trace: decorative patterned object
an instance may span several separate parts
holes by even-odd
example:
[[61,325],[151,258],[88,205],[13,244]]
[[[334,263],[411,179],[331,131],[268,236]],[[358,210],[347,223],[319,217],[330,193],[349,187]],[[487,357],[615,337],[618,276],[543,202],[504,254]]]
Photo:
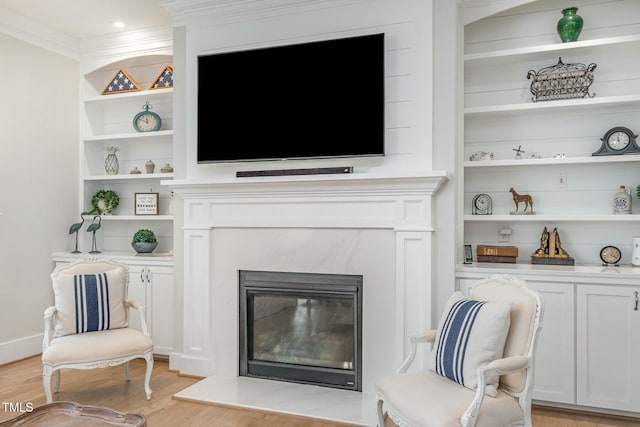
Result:
[[124,93],[138,91],[142,90],[140,87],[133,79],[125,70],[121,68],[118,71],[111,80],[105,89],[103,90],[102,95],[107,95],[111,94]]
[[148,160],[145,164],[145,166],[146,172],[150,174],[154,173],[155,168],[155,164],[152,160]]
[[[510,327],[511,303],[478,301],[466,299],[459,290],[448,300],[438,326],[435,343],[429,359],[429,369],[458,383],[473,390],[477,389],[477,369],[492,361],[501,358],[504,350],[505,341]],[[485,394],[495,397],[499,378],[496,374],[487,379]]]
[[626,189],[624,185],[621,185],[618,191],[614,194],[613,201],[613,214],[631,214],[631,199],[630,190]]
[[527,74],[527,79],[532,79],[530,90],[533,95],[533,102],[549,100],[583,98],[587,96],[591,98],[596,94],[590,94],[589,89],[594,80],[593,72],[597,66],[594,62],[587,66],[581,63],[569,64],[562,63],[561,56],[556,65],[543,68],[538,71],[530,70]]
[[149,88],[149,90],[160,89],[173,88],[173,70],[171,66],[165,66],[161,72],[157,77]]
[[161,168],[161,173],[172,173],[173,171],[173,167],[168,163],[166,163],[164,167]]
[[578,7],[570,7],[562,10],[562,16],[557,24],[557,32],[563,42],[576,42],[583,28],[583,18],[577,14]]
[[105,173],[108,175],[117,175],[119,171],[119,161],[116,154],[120,149],[116,146],[108,146],[104,148],[107,153],[105,160]]
[[133,168],[130,172],[130,174],[140,174],[142,173],[138,168],[137,166]]
[[125,314],[123,301],[125,290],[125,279],[121,270],[117,269],[98,274],[86,274],[78,275],[61,273],[53,277],[53,289],[55,297],[56,313],[57,320],[54,335],[56,337],[86,332],[122,328],[128,326]]

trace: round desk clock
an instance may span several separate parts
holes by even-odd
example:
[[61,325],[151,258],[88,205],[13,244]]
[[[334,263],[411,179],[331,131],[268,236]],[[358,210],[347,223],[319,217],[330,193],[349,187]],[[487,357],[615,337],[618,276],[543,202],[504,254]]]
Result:
[[600,257],[602,261],[605,265],[619,265],[621,257],[621,251],[617,247],[613,246],[606,246],[601,249],[600,253]]
[[142,107],[144,111],[137,113],[133,120],[133,125],[136,131],[141,132],[145,132],[158,131],[161,126],[161,119],[159,115],[154,112],[149,111],[152,107],[148,100]]
[[487,194],[481,193],[473,197],[472,204],[472,215],[492,215],[492,201],[491,197]]

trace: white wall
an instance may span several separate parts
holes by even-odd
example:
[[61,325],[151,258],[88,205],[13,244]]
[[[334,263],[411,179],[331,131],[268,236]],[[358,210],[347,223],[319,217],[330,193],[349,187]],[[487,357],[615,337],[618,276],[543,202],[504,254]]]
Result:
[[[338,166],[344,165],[345,159],[287,161],[286,167],[280,162],[260,162],[248,164],[229,164],[197,165],[195,157],[197,128],[196,118],[197,104],[197,56],[228,51],[305,42],[385,32],[385,84],[386,156],[382,158],[350,159],[349,163],[354,165],[356,172],[397,173],[423,172],[432,170],[432,44],[431,1],[417,0],[405,0],[400,3],[386,0],[352,1],[346,0],[299,6],[294,4],[275,13],[265,11],[239,15],[215,16],[198,15],[186,23],[186,46],[175,45],[175,50],[186,49],[184,72],[187,77],[186,86],[186,154],[187,179],[209,179],[233,177],[238,169],[257,169]],[[216,141],[216,143],[229,144],[235,141]]]
[[79,221],[78,202],[78,149],[79,67],[77,61],[4,35],[0,34],[0,69],[3,77],[2,98],[0,105],[0,181],[2,185],[0,192],[0,338],[0,364],[39,353],[41,349],[43,310],[53,302],[49,275],[53,267],[51,252],[72,249],[73,237],[68,235],[70,224]]

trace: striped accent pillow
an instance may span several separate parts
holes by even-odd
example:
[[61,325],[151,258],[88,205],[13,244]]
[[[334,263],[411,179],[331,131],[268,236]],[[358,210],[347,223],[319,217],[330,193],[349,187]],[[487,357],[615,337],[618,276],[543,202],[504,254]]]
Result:
[[73,334],[126,327],[128,325],[124,305],[126,280],[121,270],[117,269],[103,273],[74,275],[61,273],[53,276],[53,287],[55,296],[56,314],[56,325],[54,333],[55,337]]
[[[460,292],[456,292],[448,301],[439,324],[433,349],[429,359],[429,368],[439,374],[473,390],[477,389],[477,369],[502,356],[510,324],[510,303],[477,301],[466,299]],[[496,376],[488,379],[485,393],[490,396],[495,396],[499,378]]]

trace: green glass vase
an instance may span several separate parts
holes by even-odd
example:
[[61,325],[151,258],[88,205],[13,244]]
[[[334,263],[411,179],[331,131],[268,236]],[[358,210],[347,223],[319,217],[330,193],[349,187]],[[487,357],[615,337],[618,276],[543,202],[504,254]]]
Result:
[[563,42],[576,42],[583,28],[583,18],[576,13],[578,9],[577,7],[570,7],[562,10],[562,17],[557,24],[557,32]]

